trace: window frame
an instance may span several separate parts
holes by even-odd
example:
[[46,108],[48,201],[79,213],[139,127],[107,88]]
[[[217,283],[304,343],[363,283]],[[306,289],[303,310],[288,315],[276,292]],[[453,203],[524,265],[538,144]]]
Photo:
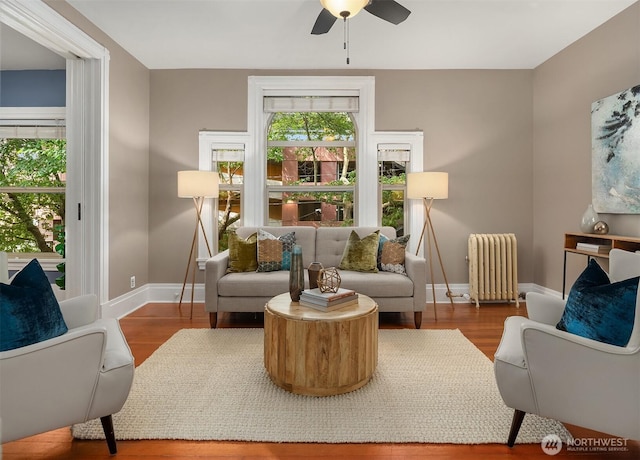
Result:
[[[267,219],[264,225],[269,225],[269,214],[270,198],[272,193],[310,193],[308,194],[331,192],[341,193],[346,192],[352,194],[356,203],[356,196],[357,183],[353,184],[331,185],[320,183],[322,176],[322,172],[320,168],[317,172],[320,180],[317,180],[313,183],[307,183],[296,185],[272,185],[268,183],[268,178],[265,176],[265,188],[267,212],[266,211]],[[300,147],[305,148],[335,148],[344,147],[354,149],[356,156],[355,162],[357,171],[358,159],[357,144],[355,140],[274,140],[266,140],[267,149],[274,147],[279,148],[285,148],[289,147],[296,148]],[[267,132],[268,134],[274,116],[268,116],[268,121]],[[351,120],[355,128],[357,128],[353,117],[353,112],[346,112]],[[271,115],[278,113],[302,113],[289,110],[285,112],[271,112]],[[312,113],[312,110],[302,110],[302,112]],[[345,113],[342,109],[336,112]],[[358,101],[356,99],[353,105],[356,105]],[[298,166],[302,163],[298,160]],[[354,221],[355,219],[355,208],[354,210]],[[268,160],[265,155],[265,162]]]
[[[22,139],[26,138],[37,139],[66,139],[65,131],[66,125],[65,109],[54,107],[34,107],[30,108],[0,108],[0,128],[4,126],[18,126],[29,129],[33,128],[37,130],[40,122],[57,122],[53,125],[47,125],[46,128],[54,128],[61,134],[57,136],[40,136],[36,135],[18,136],[17,132],[11,136],[0,133],[0,137],[8,139]],[[31,259],[36,258],[45,271],[57,271],[56,265],[67,260],[61,257],[55,257],[51,255],[57,253],[25,252],[23,253],[8,253],[9,270],[18,271],[25,267]],[[64,187],[0,187],[0,193],[35,194],[41,193],[60,194],[66,195],[66,182]]]
[[[231,145],[236,149],[240,146],[244,146],[243,171],[246,167],[247,157],[247,148],[250,142],[250,135],[245,132],[230,132],[201,130],[199,134],[199,169],[203,171],[212,171],[215,160],[213,153],[216,149],[221,150]],[[218,253],[217,227],[218,211],[218,198],[214,199],[205,199],[203,205],[201,213],[204,229],[207,235],[214,235],[209,240],[212,245],[213,255]],[[239,224],[244,226],[244,210],[253,200],[246,201],[246,175],[243,173],[243,184],[231,185],[231,186],[220,184],[220,190],[239,190],[241,201],[241,213]],[[197,262],[200,269],[204,270],[206,261],[209,257],[203,233],[198,231],[198,239]]]
[[[282,97],[306,97],[321,96],[358,98],[358,111],[350,112],[356,128],[356,150],[358,157],[356,168],[358,180],[354,194],[356,205],[354,209],[354,225],[365,226],[375,226],[379,216],[376,194],[359,193],[359,190],[372,190],[372,177],[377,184],[377,158],[361,153],[368,152],[370,144],[369,134],[374,131],[374,117],[375,81],[374,77],[317,77],[249,76],[248,81],[248,132],[252,137],[252,146],[245,161],[247,168],[245,172],[246,181],[245,194],[249,196],[264,196],[266,189],[266,163],[267,135],[271,114],[264,109],[264,99],[275,96]],[[264,199],[261,207],[247,209],[245,225],[256,226],[265,225],[268,220],[268,200]]]

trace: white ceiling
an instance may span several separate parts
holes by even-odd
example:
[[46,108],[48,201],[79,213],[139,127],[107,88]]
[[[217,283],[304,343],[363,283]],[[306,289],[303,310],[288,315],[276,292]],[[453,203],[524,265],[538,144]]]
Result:
[[350,65],[346,66],[342,22],[338,20],[327,35],[311,36],[310,31],[321,8],[318,0],[66,0],[150,69],[197,68],[306,69],[367,68],[376,69],[485,69],[534,68],[637,0],[398,0],[412,12],[406,21],[396,26],[363,11],[350,21]]
[[[149,69],[201,68],[300,69],[527,69],[535,67],[638,0],[398,0],[412,12],[406,21],[396,26],[363,11],[350,21],[350,66],[345,63],[342,20],[337,21],[328,34],[313,36],[310,31],[321,8],[319,0],[66,0]],[[8,69],[12,46],[7,46],[2,32],[1,68]]]

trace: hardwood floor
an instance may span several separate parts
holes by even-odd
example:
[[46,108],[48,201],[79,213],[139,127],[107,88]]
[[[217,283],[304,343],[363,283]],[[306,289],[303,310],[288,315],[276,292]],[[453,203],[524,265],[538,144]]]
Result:
[[[541,459],[547,458],[539,444],[516,445],[513,449],[501,444],[479,445],[418,444],[320,444],[221,442],[195,442],[163,440],[159,441],[119,441],[117,458],[146,460],[163,459],[325,459],[331,458],[384,460],[430,458],[437,459],[494,459],[498,458]],[[183,306],[181,315],[176,304],[148,304],[121,320],[121,325],[138,364],[142,362],[177,331],[184,328],[208,328],[208,318],[201,305],[194,305],[194,318],[189,320],[189,306]],[[422,329],[458,329],[492,360],[501,336],[504,318],[514,315],[527,315],[524,304],[519,308],[507,304],[483,305],[478,310],[472,304],[456,304],[453,311],[449,304],[438,304],[438,319],[435,323],[432,308],[429,304],[423,317]],[[72,439],[69,428],[65,428],[2,445],[3,459],[110,459],[105,441],[81,441]],[[569,456],[611,460],[640,458],[640,443],[629,441],[624,452],[587,454],[562,450],[556,457]],[[262,327],[263,319],[261,314],[221,314],[219,318],[219,327]],[[380,314],[380,328],[413,328],[413,316],[406,314]],[[608,436],[575,427],[568,426],[574,437],[604,438]],[[505,441],[509,428],[505,426]]]

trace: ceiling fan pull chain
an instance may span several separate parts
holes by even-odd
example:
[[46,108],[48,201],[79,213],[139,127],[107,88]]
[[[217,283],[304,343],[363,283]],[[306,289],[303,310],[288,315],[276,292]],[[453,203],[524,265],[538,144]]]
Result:
[[349,51],[349,24],[346,16],[344,19],[344,48],[346,51],[346,64],[348,65],[350,64]]

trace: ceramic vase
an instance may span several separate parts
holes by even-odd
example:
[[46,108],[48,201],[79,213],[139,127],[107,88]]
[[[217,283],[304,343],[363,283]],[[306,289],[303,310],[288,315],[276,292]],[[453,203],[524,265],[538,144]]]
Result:
[[593,233],[595,224],[599,221],[599,217],[594,209],[592,204],[589,204],[587,208],[582,217],[580,228],[583,233]]
[[300,295],[304,288],[304,270],[302,258],[302,247],[299,245],[294,245],[292,252],[289,279],[289,289],[291,300],[296,302],[300,300]]
[[308,266],[309,288],[313,289],[318,287],[318,279],[320,272],[320,270],[324,268],[320,262],[313,262]]

